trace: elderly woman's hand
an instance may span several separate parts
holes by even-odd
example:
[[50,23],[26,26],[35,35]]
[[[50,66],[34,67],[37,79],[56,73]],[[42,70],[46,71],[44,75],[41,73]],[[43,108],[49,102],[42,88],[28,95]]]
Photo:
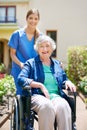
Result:
[[42,91],[46,98],[50,99],[50,97],[48,91],[45,86],[41,83],[40,86],[41,91]]
[[50,97],[48,91],[44,85],[45,84],[39,83],[41,82],[32,81],[30,84],[31,87],[34,88],[40,88],[43,93],[44,94],[46,98],[50,99]]
[[72,92],[76,92],[76,86],[70,81],[66,81],[65,83],[66,89],[70,89]]

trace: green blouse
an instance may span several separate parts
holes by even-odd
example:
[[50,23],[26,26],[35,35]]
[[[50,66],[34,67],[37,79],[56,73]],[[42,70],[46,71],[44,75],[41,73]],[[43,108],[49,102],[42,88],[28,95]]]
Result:
[[56,80],[52,74],[51,69],[50,71],[50,66],[44,65],[43,66],[45,75],[45,79],[44,84],[48,91],[50,95],[50,99],[52,99],[56,97],[59,97],[59,95],[58,92],[59,94],[58,89],[58,85],[56,81]]

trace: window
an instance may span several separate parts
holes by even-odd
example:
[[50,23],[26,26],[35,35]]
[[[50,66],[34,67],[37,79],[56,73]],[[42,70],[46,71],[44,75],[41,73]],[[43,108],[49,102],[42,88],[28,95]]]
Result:
[[0,6],[0,22],[4,23],[15,22],[16,22],[16,7],[14,6]]
[[[56,30],[47,30],[46,33],[49,36],[55,41],[55,43],[57,43],[57,31]],[[57,54],[56,54],[57,53],[57,49],[56,50],[55,49],[52,55],[53,57],[56,57]],[[57,44],[56,45],[57,46]],[[56,47],[57,48],[57,47]]]

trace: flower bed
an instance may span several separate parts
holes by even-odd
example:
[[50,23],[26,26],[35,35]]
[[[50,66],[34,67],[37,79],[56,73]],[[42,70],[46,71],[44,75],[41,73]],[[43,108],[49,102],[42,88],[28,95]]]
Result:
[[0,74],[0,79],[4,78],[5,76],[5,74],[1,73]]

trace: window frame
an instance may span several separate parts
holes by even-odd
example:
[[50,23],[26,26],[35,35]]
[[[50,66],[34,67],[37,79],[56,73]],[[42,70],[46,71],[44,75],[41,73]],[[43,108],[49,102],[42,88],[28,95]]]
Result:
[[[56,58],[57,56],[57,30],[46,30],[46,34],[52,38],[55,42],[56,44],[56,48],[53,53],[52,56],[52,57]],[[53,38],[51,33],[52,33],[55,32],[55,40],[54,37]],[[51,35],[49,35],[50,32]]]
[[[0,20],[0,23],[15,23],[16,21],[16,6],[0,6],[0,8],[5,8],[6,9],[5,14],[5,20]],[[7,17],[8,13],[8,9],[12,7],[13,9],[14,7],[14,14],[13,18],[15,19],[11,20],[8,20],[8,15]]]

